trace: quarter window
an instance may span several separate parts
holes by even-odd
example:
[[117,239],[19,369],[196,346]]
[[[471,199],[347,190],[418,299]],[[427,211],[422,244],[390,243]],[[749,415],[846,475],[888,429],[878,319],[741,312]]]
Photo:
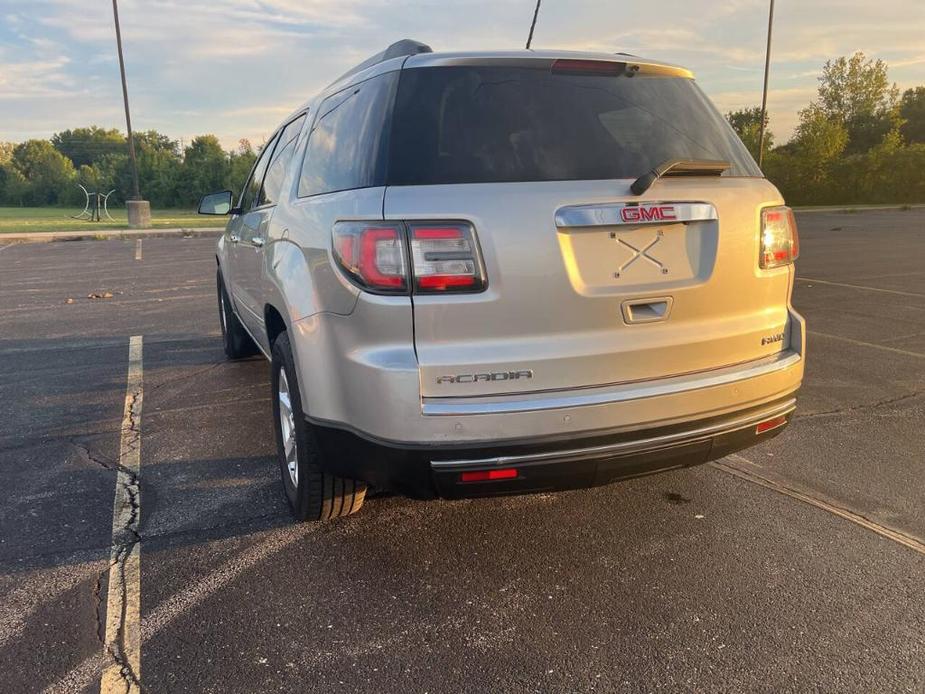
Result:
[[388,121],[399,73],[393,72],[377,76],[340,92],[326,99],[320,106],[317,119],[309,139],[299,184],[298,195],[304,197],[337,191],[383,185],[385,154],[388,143]]
[[239,207],[245,212],[256,206],[255,203],[260,196],[261,189],[269,161],[278,137],[278,132],[268,141],[258,158],[250,177],[243,191]]
[[307,118],[304,114],[285,127],[277,143],[265,175],[263,187],[259,200],[258,205],[274,204],[278,202],[281,195],[285,177],[298,137]]

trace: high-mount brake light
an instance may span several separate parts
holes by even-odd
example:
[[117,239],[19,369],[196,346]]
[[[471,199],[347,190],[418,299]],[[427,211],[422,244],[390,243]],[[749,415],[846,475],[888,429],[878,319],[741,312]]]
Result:
[[762,269],[770,269],[790,264],[798,258],[799,252],[799,239],[796,223],[792,210],[784,205],[762,209],[761,216],[760,249],[759,264]]
[[477,292],[485,288],[484,272],[474,231],[468,223],[418,222],[408,222],[412,264],[414,294]]
[[618,62],[595,60],[557,59],[552,63],[551,70],[553,73],[557,73],[581,75],[594,75],[617,76],[623,74],[626,70],[626,64],[622,62]]
[[338,222],[333,228],[333,247],[335,259],[343,270],[362,288],[381,293],[406,293],[408,287],[403,225],[384,222]]

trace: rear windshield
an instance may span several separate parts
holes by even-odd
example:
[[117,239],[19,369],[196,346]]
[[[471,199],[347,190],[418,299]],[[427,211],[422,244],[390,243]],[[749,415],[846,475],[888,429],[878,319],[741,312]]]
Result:
[[674,76],[612,76],[551,73],[550,68],[457,66],[412,68],[402,71],[394,110],[387,185],[402,185],[635,178],[668,160],[677,158],[726,160],[732,165],[725,175],[762,176],[761,172],[740,140],[692,80]]

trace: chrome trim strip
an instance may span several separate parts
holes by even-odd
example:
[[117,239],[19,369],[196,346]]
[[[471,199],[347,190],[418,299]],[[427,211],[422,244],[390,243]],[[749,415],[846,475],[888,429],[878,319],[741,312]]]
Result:
[[[643,203],[632,204],[622,203],[610,203],[567,206],[558,209],[555,214],[556,227],[588,227],[622,225],[637,226],[647,224],[668,224],[678,222],[705,221],[718,220],[717,210],[712,204],[701,202],[648,201]],[[669,207],[674,208],[674,219],[624,220],[623,209],[647,209]]]
[[540,397],[521,397],[515,400],[510,396],[503,400],[467,397],[451,398],[423,398],[422,413],[427,416],[454,416],[528,412],[619,403],[644,398],[668,395],[728,384],[773,373],[790,368],[800,362],[801,356],[797,353],[789,350],[759,360],[735,366],[687,375],[581,391],[568,391],[564,394],[547,392]]
[[646,452],[676,445],[691,443],[744,429],[771,418],[793,412],[796,407],[796,399],[792,398],[785,402],[749,416],[735,418],[709,426],[662,436],[578,449],[530,454],[519,456],[502,456],[480,459],[441,461],[431,461],[431,468],[435,470],[446,470],[518,465],[551,461],[566,462],[591,459],[638,452]]

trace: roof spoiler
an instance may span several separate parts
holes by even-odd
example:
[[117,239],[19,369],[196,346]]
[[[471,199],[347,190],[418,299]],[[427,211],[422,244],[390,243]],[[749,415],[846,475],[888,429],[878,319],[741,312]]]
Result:
[[392,44],[382,51],[372,56],[339,77],[334,83],[339,82],[352,75],[382,62],[398,57],[415,55],[423,53],[433,53],[432,48],[426,44],[412,39],[403,39]]

